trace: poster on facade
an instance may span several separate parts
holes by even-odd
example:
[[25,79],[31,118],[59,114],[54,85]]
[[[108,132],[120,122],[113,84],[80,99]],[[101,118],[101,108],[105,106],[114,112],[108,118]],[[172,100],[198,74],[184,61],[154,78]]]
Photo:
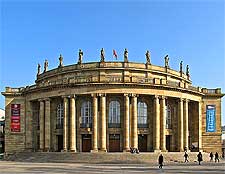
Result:
[[11,132],[20,132],[20,104],[11,104]]
[[216,131],[216,127],[215,120],[216,122],[215,116],[215,112],[216,114],[215,109],[215,105],[207,105],[206,108],[206,132],[214,132]]

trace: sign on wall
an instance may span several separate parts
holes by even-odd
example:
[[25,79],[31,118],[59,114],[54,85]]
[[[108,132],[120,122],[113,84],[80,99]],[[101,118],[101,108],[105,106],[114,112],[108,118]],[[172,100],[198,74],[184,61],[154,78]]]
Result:
[[206,105],[206,132],[215,132],[216,130],[216,119],[215,115],[216,117],[215,113],[216,115],[215,105]]
[[11,132],[20,132],[20,104],[11,104]]

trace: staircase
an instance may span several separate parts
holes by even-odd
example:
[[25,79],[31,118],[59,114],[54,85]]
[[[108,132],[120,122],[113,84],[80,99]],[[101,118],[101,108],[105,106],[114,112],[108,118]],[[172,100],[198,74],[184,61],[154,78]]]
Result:
[[[9,161],[27,162],[48,163],[48,162],[55,163],[106,163],[111,164],[115,163],[126,164],[136,164],[153,163],[157,163],[158,159],[159,153],[142,153],[138,154],[122,153],[106,153],[102,152],[96,153],[82,153],[60,152],[22,152],[20,153],[16,153],[11,155],[5,156],[4,160]],[[174,162],[183,163],[184,159],[183,155],[185,154],[182,152],[170,152],[168,153],[162,153],[164,157],[164,162],[167,163],[172,163]],[[190,152],[189,155],[189,161],[197,161],[197,156],[198,152]],[[205,161],[209,161],[209,154],[203,152],[203,160]]]

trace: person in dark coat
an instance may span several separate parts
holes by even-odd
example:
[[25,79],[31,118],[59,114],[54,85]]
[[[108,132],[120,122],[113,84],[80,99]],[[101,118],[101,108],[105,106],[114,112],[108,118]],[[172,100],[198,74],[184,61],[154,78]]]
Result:
[[163,155],[161,153],[158,159],[159,167],[160,168],[162,168],[163,164]]
[[210,155],[210,161],[213,161],[213,153],[211,151],[209,157]]
[[199,152],[197,156],[199,164],[200,166],[201,164],[200,165],[201,161],[203,161],[201,152]]
[[215,154],[215,162],[218,161],[219,163],[219,156],[217,151]]
[[189,156],[186,151],[184,155],[185,161],[183,162],[189,162],[188,159]]

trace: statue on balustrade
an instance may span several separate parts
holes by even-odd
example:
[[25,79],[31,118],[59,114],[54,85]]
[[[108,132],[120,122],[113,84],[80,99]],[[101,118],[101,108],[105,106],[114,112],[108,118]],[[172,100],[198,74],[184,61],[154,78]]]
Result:
[[124,54],[124,62],[126,62],[127,64],[128,60],[128,51],[125,47]]
[[63,58],[61,54],[60,53],[59,62],[59,66],[57,67],[62,67],[63,65]]
[[101,50],[101,62],[105,62],[105,53],[103,47]]
[[38,62],[38,70],[37,75],[40,75],[41,71],[41,66]]
[[186,74],[189,78],[190,75],[189,70],[189,65],[187,65],[186,68]]
[[83,54],[83,52],[80,48],[79,51],[79,55],[78,64],[82,64]]
[[169,68],[169,56],[167,54],[165,57],[165,67],[168,68]]
[[150,57],[150,53],[147,49],[146,55],[145,53],[146,57],[146,62],[147,64],[151,64]]
[[180,71],[182,74],[183,65],[183,61],[181,61],[180,64]]
[[48,63],[47,58],[44,63],[44,72],[48,71]]

